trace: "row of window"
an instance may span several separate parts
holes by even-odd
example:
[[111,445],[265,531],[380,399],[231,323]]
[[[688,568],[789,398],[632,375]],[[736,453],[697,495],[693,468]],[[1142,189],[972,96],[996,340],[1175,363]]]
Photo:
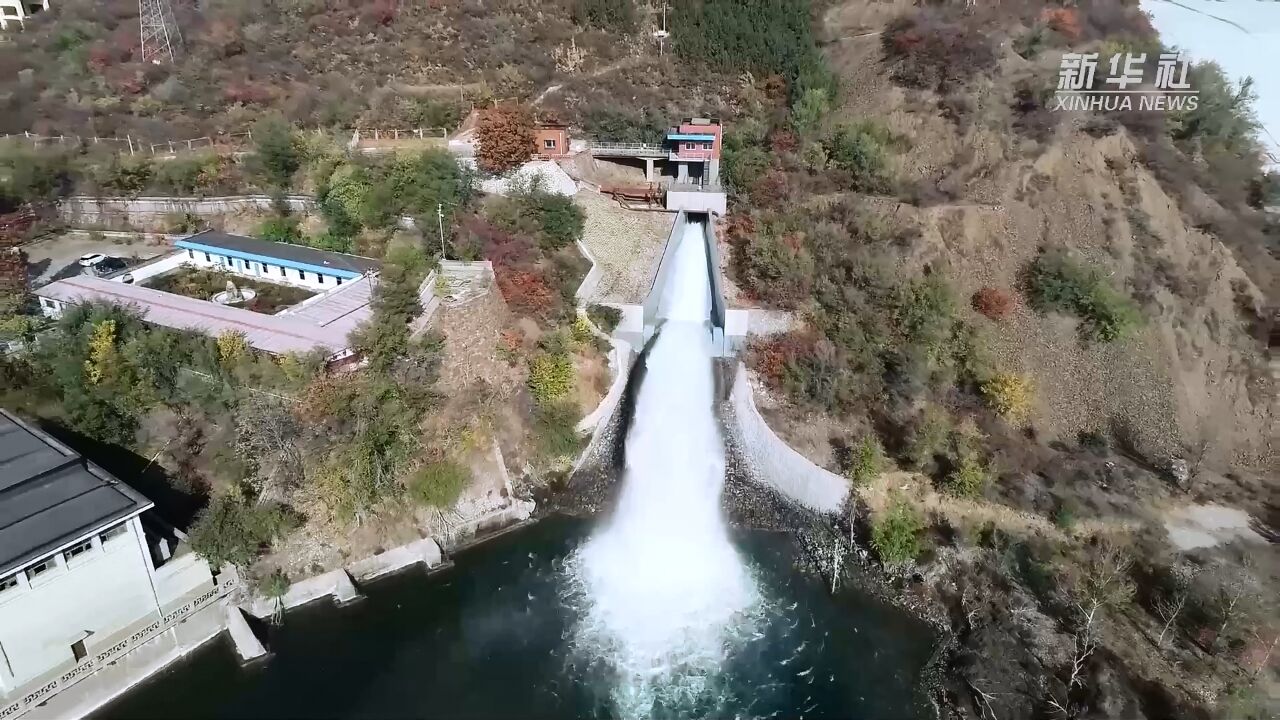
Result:
[[686,151],[701,150],[709,150],[713,149],[713,141],[707,141],[703,142],[682,142],[682,150]]
[[[67,565],[74,559],[84,555],[94,549],[94,538],[89,538],[65,549],[60,553],[47,557],[23,570],[29,583],[39,577],[57,568],[60,564]],[[124,536],[128,531],[128,525],[127,521],[104,531],[97,536],[99,543],[103,545],[116,538]],[[0,579],[0,594],[19,585],[18,572]],[[60,554],[63,563],[58,562]]]
[[[270,274],[272,266],[265,263],[257,263],[236,259],[236,267],[251,272],[258,272],[264,275]],[[231,262],[229,258],[219,255],[217,262],[223,265],[230,266]],[[320,273],[315,273],[318,283],[325,285],[327,276]],[[282,266],[275,266],[281,277],[286,277],[286,268]],[[213,256],[207,252],[203,252],[205,262],[213,262]],[[300,280],[307,281],[306,271],[297,270]],[[188,248],[188,258],[195,259],[194,251]],[[343,278],[334,276],[337,285],[343,284]]]

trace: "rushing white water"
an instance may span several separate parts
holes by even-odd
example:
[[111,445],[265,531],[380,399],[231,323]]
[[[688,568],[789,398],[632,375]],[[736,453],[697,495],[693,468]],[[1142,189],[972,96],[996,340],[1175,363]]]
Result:
[[751,573],[731,543],[719,503],[724,475],[724,446],[713,413],[713,382],[709,328],[711,297],[702,227],[692,222],[680,241],[658,314],[664,321],[646,360],[646,370],[626,444],[626,471],[617,509],[606,525],[571,558],[569,570],[583,598],[577,643],[608,663],[613,676],[612,698],[615,711],[625,717],[678,714],[715,703],[719,671],[728,654],[752,633],[750,621],[759,617],[760,596]]

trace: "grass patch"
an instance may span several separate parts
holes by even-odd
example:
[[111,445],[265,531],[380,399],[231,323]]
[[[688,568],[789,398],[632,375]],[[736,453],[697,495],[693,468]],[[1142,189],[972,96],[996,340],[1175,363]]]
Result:
[[409,492],[414,499],[424,505],[440,508],[451,507],[471,480],[471,474],[469,469],[457,463],[448,460],[428,463],[419,469],[409,480]]
[[221,271],[182,267],[175,271],[154,277],[143,283],[143,286],[166,292],[208,301],[214,294],[224,291],[228,280],[234,282],[237,288],[254,290],[257,294],[252,300],[237,306],[257,313],[273,314],[285,308],[295,305],[317,294],[306,289],[261,281]]
[[1111,342],[1125,337],[1139,324],[1141,317],[1132,299],[1109,284],[1099,271],[1075,260],[1062,252],[1046,252],[1033,262],[1027,274],[1027,285],[1032,306],[1040,312],[1056,311],[1076,315],[1084,321],[1082,331],[1089,339],[1101,342]]

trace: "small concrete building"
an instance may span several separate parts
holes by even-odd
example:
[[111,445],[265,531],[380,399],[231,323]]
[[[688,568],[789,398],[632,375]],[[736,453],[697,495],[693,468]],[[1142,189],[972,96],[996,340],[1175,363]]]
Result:
[[567,157],[570,153],[570,140],[567,126],[562,124],[549,123],[536,126],[534,132],[535,138],[533,156],[538,159],[556,159]]
[[23,712],[116,660],[134,648],[162,634],[194,612],[210,604],[221,594],[208,565],[187,548],[184,535],[154,516],[150,500],[40,430],[0,408],[0,718]]
[[0,30],[8,30],[12,24],[22,27],[26,18],[49,8],[48,0],[0,0]]
[[207,230],[174,242],[175,246],[185,252],[187,263],[198,267],[218,269],[234,274],[323,291],[381,270],[381,262],[370,258],[312,248],[306,246],[272,242],[254,238]]
[[688,183],[713,186],[719,185],[719,170],[723,128],[718,118],[685,118],[678,127],[671,128],[666,135],[669,151],[668,160],[676,166],[676,184]]

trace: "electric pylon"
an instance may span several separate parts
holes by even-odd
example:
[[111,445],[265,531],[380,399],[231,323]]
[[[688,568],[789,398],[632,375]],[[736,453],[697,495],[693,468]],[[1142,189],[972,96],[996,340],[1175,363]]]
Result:
[[141,40],[141,58],[143,62],[161,63],[166,62],[172,63],[183,48],[183,41],[175,18],[170,0],[139,0],[139,9]]

